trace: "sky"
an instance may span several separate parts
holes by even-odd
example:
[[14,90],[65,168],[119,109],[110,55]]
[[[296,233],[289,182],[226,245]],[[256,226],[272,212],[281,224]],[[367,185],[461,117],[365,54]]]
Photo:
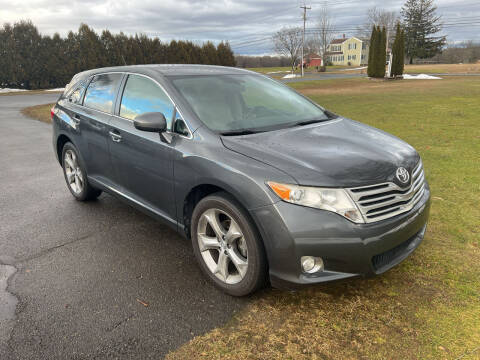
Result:
[[[113,32],[122,31],[127,34],[143,33],[167,41],[174,39],[189,40],[199,42],[211,40],[216,43],[223,40],[229,41],[235,53],[249,55],[273,54],[273,47],[271,37],[274,32],[286,26],[303,26],[302,11],[299,7],[304,4],[303,0],[157,0],[132,1],[125,0],[0,0],[0,24],[6,22],[13,23],[20,20],[32,20],[42,34],[52,34],[57,32],[64,36],[71,30],[77,30],[81,23],[86,23],[99,32],[105,28]],[[354,36],[359,25],[366,23],[366,10],[374,6],[390,11],[400,11],[405,0],[311,0],[304,3],[312,8],[307,13],[306,29],[316,27],[319,10],[326,4],[333,18],[338,35]],[[480,0],[434,0],[445,25],[441,34],[446,35],[448,43],[454,43],[469,40],[480,42]]]

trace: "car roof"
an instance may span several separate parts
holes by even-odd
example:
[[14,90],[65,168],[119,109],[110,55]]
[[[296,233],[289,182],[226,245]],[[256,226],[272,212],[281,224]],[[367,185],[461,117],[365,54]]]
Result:
[[127,72],[143,74],[152,76],[157,75],[169,76],[178,75],[216,75],[245,74],[252,73],[254,72],[239,68],[219,66],[209,65],[174,64],[150,64],[148,65],[138,65],[122,66],[99,68],[86,71],[79,73],[76,77],[81,77],[82,78],[101,73],[110,72]]

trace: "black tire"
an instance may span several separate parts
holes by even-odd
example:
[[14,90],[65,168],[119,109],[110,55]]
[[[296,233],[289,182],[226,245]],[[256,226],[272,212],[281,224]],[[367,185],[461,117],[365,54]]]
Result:
[[[259,234],[249,215],[239,203],[231,196],[227,193],[223,192],[218,192],[204,198],[197,204],[192,214],[191,229],[191,236],[194,253],[197,260],[204,274],[219,288],[230,295],[237,296],[243,296],[248,295],[264,287],[267,281],[268,267],[263,243]],[[245,274],[239,283],[229,284],[221,280],[210,270],[201,254],[197,235],[199,222],[201,217],[206,211],[211,209],[218,209],[232,218],[240,228],[247,247],[248,255],[248,266]]]
[[[99,197],[102,192],[101,190],[92,187],[88,181],[88,180],[84,164],[79,152],[75,146],[70,142],[66,142],[62,150],[62,166],[65,180],[68,188],[70,192],[77,201],[86,201],[93,200]],[[76,157],[78,167],[81,172],[83,180],[83,186],[81,190],[77,192],[73,190],[68,179],[67,172],[66,160],[66,156],[67,152],[71,154],[72,151]]]

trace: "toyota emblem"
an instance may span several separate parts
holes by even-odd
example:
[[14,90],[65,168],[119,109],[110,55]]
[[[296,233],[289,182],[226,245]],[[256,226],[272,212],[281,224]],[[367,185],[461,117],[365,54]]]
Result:
[[403,184],[407,184],[408,183],[410,179],[410,175],[408,171],[403,167],[399,167],[396,171],[396,176],[399,181]]

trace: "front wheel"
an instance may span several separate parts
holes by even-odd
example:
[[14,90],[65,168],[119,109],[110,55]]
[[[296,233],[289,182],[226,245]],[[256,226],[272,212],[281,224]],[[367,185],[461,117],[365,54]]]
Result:
[[79,201],[84,201],[96,199],[101,194],[101,190],[95,189],[89,184],[84,167],[79,156],[79,154],[75,146],[72,143],[68,142],[64,146],[62,152],[62,164],[65,180],[72,195]]
[[247,295],[261,288],[266,283],[267,265],[264,248],[259,235],[252,223],[248,215],[243,209],[232,197],[225,193],[217,193],[201,200],[195,208],[192,215],[191,232],[192,242],[195,255],[203,271],[213,282],[217,286],[230,295],[239,296]]

